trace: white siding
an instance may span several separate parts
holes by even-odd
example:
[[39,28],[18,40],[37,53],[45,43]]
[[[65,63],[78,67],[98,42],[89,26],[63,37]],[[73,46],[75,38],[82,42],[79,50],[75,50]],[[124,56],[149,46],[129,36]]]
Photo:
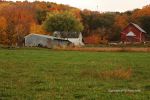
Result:
[[68,40],[74,44],[76,46],[83,46],[84,44],[82,40],[83,40],[82,34],[80,33],[78,38],[68,38]]

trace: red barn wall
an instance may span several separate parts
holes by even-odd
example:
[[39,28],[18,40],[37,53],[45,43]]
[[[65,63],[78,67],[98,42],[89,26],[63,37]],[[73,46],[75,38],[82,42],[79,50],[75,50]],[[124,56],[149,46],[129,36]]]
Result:
[[[131,30],[136,36],[134,38],[134,42],[140,42],[145,41],[145,34],[135,27],[134,25],[130,24],[121,32],[121,40],[124,42],[129,42],[128,39],[128,37],[126,36]],[[140,39],[140,37],[141,37],[141,38]]]

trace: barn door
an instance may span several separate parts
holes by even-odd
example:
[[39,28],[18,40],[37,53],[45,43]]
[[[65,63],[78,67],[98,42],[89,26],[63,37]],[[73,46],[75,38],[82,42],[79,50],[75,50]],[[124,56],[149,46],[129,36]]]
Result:
[[127,42],[132,42],[130,43],[136,42],[134,37],[132,36],[128,36],[127,38]]

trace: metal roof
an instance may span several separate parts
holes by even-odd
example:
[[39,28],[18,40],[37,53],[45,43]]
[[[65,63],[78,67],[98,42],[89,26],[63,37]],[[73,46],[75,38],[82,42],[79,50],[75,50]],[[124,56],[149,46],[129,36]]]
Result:
[[53,39],[65,40],[66,42],[67,39],[55,37],[53,36],[45,35],[32,33],[26,36],[25,37],[25,38],[29,36],[38,36],[46,38]]
[[134,23],[130,23],[133,25],[137,28],[138,28],[141,32],[148,33],[144,30],[138,25]]
[[45,35],[32,33],[26,36],[25,37],[25,38],[31,36],[38,36],[48,38],[52,38],[50,39],[54,38],[54,37],[47,35]]

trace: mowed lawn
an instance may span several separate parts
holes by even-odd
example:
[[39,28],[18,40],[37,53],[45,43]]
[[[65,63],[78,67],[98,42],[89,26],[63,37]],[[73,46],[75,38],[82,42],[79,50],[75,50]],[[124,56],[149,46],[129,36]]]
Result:
[[[150,100],[150,53],[132,52],[90,52],[68,51],[57,51],[46,49],[20,49],[14,50],[0,49],[0,100],[61,100]],[[110,90],[127,90],[127,89],[135,91],[110,92]]]

